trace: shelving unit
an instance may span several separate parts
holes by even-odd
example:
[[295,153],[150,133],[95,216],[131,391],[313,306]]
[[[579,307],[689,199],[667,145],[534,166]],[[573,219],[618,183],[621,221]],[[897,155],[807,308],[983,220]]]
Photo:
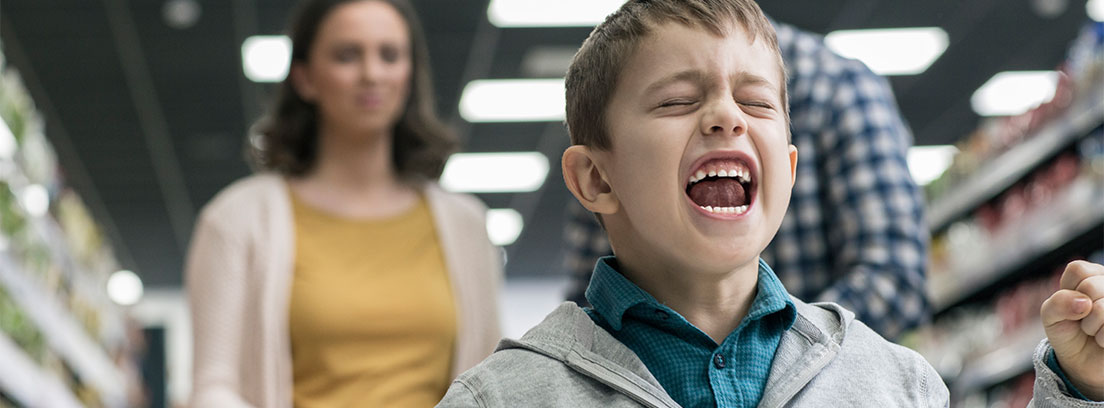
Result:
[[[41,242],[45,243],[49,251],[52,263],[59,266],[64,276],[74,291],[79,292],[82,298],[94,303],[97,308],[110,308],[114,307],[107,296],[104,287],[105,282],[99,282],[93,278],[91,273],[82,269],[73,258],[65,244],[66,238],[56,220],[49,216],[35,216],[27,215],[26,219]],[[95,337],[96,343],[111,344],[119,344],[125,340],[124,325],[121,314],[115,315],[106,315],[101,322],[104,327]],[[21,173],[17,167],[10,167],[0,171],[0,180],[6,183],[14,190],[20,190],[31,184],[27,177]]]
[[[982,128],[959,146],[963,150],[953,174],[927,189],[933,196],[927,206],[928,226],[933,238],[932,269],[926,285],[936,321],[911,337],[912,345],[936,366],[951,390],[953,404],[983,405],[1023,392],[1024,376],[1032,371],[1034,349],[1046,335],[1037,315],[1038,305],[1057,288],[1057,276],[1066,260],[1081,256],[1099,257],[1104,249],[1104,98],[1104,82],[1099,27],[1083,30],[1062,69],[1068,71],[1055,93],[1078,98],[1067,107],[1062,99],[1023,116]],[[1020,129],[1043,118],[1042,114],[1051,118],[1026,135]],[[1053,117],[1048,113],[1063,110]]]
[[[106,291],[107,273],[116,267],[113,257],[73,192],[67,190],[57,171],[56,158],[43,132],[42,123],[17,74],[6,67],[0,53],[0,288],[4,301],[4,329],[11,333],[0,331],[0,390],[18,406],[39,407],[81,407],[86,405],[111,408],[132,406],[136,402],[129,400],[140,383],[133,370],[133,357],[129,352],[124,311],[109,300]],[[31,186],[40,187],[42,207],[30,204],[28,192]]]
[[1035,321],[1024,325],[1022,329],[1007,338],[1007,341],[988,352],[965,363],[963,371],[952,382],[952,391],[956,393],[965,393],[975,391],[1006,380],[1031,369],[1034,349],[1045,336],[1041,321]]
[[1019,180],[1030,171],[1076,141],[1085,137],[1104,121],[1104,95],[1099,94],[1089,97],[1081,105],[1072,107],[1066,114],[1052,120],[1032,138],[1012,148],[981,166],[968,178],[961,181],[944,194],[942,198],[929,203],[927,211],[930,230],[934,232],[943,229],[957,218],[992,198]]
[[9,258],[6,254],[0,252],[0,283],[6,287],[13,298],[41,330],[51,348],[69,364],[83,381],[91,384],[102,393],[106,406],[125,406],[125,378],[95,341],[89,337],[79,325],[52,296],[27,278]]
[[54,407],[65,408],[82,406],[69,390],[55,377],[46,373],[9,338],[4,333],[0,332],[0,389],[15,399],[18,403],[31,407]]
[[1030,230],[1032,234],[1024,234],[1011,241],[998,243],[990,253],[979,255],[975,264],[961,266],[943,274],[954,278],[929,279],[929,290],[933,309],[938,313],[962,301],[971,295],[1003,278],[1010,272],[1019,270],[1032,261],[1046,255],[1066,243],[1104,224],[1104,186],[1094,186],[1087,180],[1069,191],[1061,202],[1054,204],[1055,208],[1024,221],[1022,230]]

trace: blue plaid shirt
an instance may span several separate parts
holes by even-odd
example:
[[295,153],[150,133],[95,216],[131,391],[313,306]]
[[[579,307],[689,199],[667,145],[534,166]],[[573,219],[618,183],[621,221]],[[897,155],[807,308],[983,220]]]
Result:
[[796,309],[785,289],[765,262],[760,260],[756,295],[746,317],[736,329],[728,335],[720,345],[672,309],[660,303],[652,296],[618,273],[616,257],[604,257],[597,262],[586,295],[594,307],[586,309],[592,319],[635,353],[673,399],[683,407],[721,406],[728,407],[754,407],[758,405],[765,387],[776,350],[783,333],[791,327],[796,318]]
[[[900,115],[888,83],[857,61],[841,58],[823,45],[822,37],[776,22],[778,41],[789,74],[788,87],[791,108],[792,140],[799,152],[797,175],[789,208],[776,236],[762,254],[792,295],[808,301],[833,301],[856,313],[859,319],[890,340],[903,331],[925,321],[931,311],[924,290],[928,235],[923,215],[923,195],[909,174],[905,153],[912,143],[911,134]],[[564,234],[568,253],[565,266],[576,276],[568,298],[580,302],[596,258],[611,253],[607,239],[591,214],[573,201]]]

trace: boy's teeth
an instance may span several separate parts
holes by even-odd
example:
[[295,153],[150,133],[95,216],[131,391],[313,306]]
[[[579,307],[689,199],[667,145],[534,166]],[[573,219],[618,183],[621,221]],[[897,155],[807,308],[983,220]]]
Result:
[[748,205],[742,205],[744,206],[732,207],[722,207],[702,206],[700,207],[711,213],[718,214],[742,214],[746,212],[748,208]]
[[689,179],[689,183],[692,184],[696,183],[707,177],[721,177],[734,178],[743,183],[750,183],[750,173],[748,169],[740,167],[736,168],[712,169],[707,171],[703,169],[698,170],[690,175]]

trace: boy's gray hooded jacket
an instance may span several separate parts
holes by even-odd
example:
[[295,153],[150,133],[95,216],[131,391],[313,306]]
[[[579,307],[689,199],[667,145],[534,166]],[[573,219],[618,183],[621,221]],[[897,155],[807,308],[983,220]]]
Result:
[[[678,407],[635,354],[594,322],[581,308],[570,302],[563,304],[519,340],[504,339],[494,354],[455,380],[438,407]],[[795,324],[782,336],[759,407],[795,406],[822,407],[947,407],[949,398],[948,390],[935,370],[914,351],[888,342],[854,319],[852,313],[833,303],[808,304],[793,298],[798,314]],[[1035,406],[1100,406],[1061,395],[1060,380],[1049,369],[1037,379]],[[1036,353],[1036,369],[1044,368],[1041,351]]]

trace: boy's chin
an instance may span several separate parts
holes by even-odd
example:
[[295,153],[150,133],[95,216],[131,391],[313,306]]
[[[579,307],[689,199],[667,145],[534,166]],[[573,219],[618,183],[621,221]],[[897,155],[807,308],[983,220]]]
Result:
[[689,261],[689,267],[695,270],[709,274],[722,274],[727,273],[753,265],[757,268],[760,253],[762,249],[757,250],[747,247],[726,251],[710,251],[699,255]]

